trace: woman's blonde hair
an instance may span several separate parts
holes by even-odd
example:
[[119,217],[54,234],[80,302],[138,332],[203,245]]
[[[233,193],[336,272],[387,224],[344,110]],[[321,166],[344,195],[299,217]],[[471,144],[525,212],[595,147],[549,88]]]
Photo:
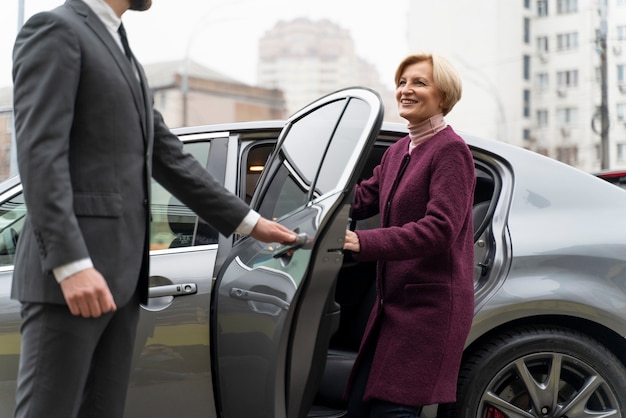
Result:
[[462,91],[462,83],[459,74],[448,60],[439,55],[426,53],[418,53],[410,55],[403,59],[397,68],[395,75],[395,85],[398,86],[401,77],[407,67],[414,64],[425,61],[429,61],[433,68],[433,77],[435,85],[441,92],[443,100],[442,108],[444,116],[449,113],[457,102],[461,99]]

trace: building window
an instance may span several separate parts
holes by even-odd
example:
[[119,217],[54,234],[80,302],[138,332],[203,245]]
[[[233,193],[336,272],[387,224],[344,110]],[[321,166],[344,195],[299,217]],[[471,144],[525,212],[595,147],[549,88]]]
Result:
[[536,77],[537,89],[540,90],[547,90],[549,87],[549,77],[548,73],[538,73]]
[[557,154],[556,159],[564,163],[572,165],[576,164],[578,160],[577,158],[578,152],[577,146],[573,145],[569,146],[559,146],[556,148]]
[[626,121],[626,103],[618,103],[617,106],[616,110],[617,116],[617,120],[622,122]]
[[524,33],[523,35],[524,39],[523,39],[525,44],[530,44],[530,19],[528,18],[524,18]]
[[626,25],[620,25],[616,27],[617,36],[617,40],[620,41],[626,41]]
[[537,16],[548,16],[548,0],[537,0]]
[[529,55],[524,55],[523,60],[523,72],[524,80],[530,80],[530,71],[531,73],[530,66],[531,60]]
[[537,122],[537,126],[540,127],[546,127],[548,124],[548,110],[546,109],[540,109],[536,111]]
[[537,38],[537,51],[539,54],[543,53],[547,53],[549,50],[549,45],[548,36],[540,36],[538,37]]
[[523,94],[523,116],[527,118],[530,117],[530,90],[528,89],[524,89]]
[[622,64],[618,64],[620,65],[617,65],[617,77],[618,85],[625,85],[626,83],[626,65]]
[[561,89],[562,88],[572,88],[578,86],[578,70],[569,70],[567,71],[561,71],[557,72],[557,88]]
[[523,140],[526,141],[530,141],[531,139],[531,130],[526,128],[524,129],[523,130]]
[[578,11],[578,6],[577,8],[578,1],[576,0],[557,0],[557,13],[559,14],[563,14],[574,13]]
[[578,109],[574,107],[569,107],[565,108],[557,109],[556,113],[556,117],[558,125],[561,126],[574,125],[578,120]]
[[626,161],[626,143],[618,143],[617,145],[616,143],[617,149],[617,156],[616,154],[617,159],[619,162],[623,162]]
[[557,34],[557,50],[572,50],[578,48],[578,34],[576,31],[571,33]]

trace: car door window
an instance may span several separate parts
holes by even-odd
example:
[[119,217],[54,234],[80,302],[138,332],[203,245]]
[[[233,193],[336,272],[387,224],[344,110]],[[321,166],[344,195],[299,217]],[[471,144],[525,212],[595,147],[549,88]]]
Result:
[[[216,244],[218,240],[218,233],[209,225],[203,221],[191,210],[153,179],[152,184],[152,201],[151,208],[152,216],[150,246],[150,250],[158,250],[174,248],[181,248],[202,245]],[[194,142],[185,144],[184,149],[191,154],[205,167],[208,161],[210,142]]]
[[316,184],[316,192],[320,194],[325,194],[330,192],[337,187],[338,181],[345,172],[347,162],[347,156],[352,155],[354,144],[353,138],[357,138],[361,136],[364,128],[363,121],[367,116],[370,111],[370,107],[366,102],[359,100],[351,100],[345,110],[341,120],[336,129],[321,166]]
[[[288,135],[279,152],[278,159],[280,163],[272,179],[259,208],[259,213],[268,218],[276,219],[302,206],[320,192],[312,189],[330,140],[337,125],[338,115],[345,106],[345,101],[335,101],[321,108],[312,116],[296,121],[290,129]],[[302,146],[309,142],[320,145],[318,146]]]
[[26,206],[22,192],[3,202],[0,206],[0,267],[11,266],[14,264],[15,249],[19,235],[22,231],[24,220],[26,213]]
[[[212,244],[217,243],[218,233],[209,225],[200,219],[193,212],[174,197],[157,182],[152,179],[152,216],[150,246],[152,250]],[[0,204],[0,267],[14,266],[15,249],[19,235],[21,234],[27,209],[22,192]],[[193,155],[204,167],[207,163],[209,150],[209,141],[185,144],[185,150]]]

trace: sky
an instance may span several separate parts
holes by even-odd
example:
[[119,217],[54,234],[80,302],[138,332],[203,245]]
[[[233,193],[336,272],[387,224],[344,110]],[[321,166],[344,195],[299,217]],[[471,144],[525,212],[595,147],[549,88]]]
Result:
[[[217,71],[221,72],[249,85],[255,85],[258,42],[265,32],[272,29],[278,21],[306,17],[312,20],[327,19],[350,32],[359,56],[372,64],[378,69],[382,81],[393,88],[393,77],[396,66],[408,53],[406,41],[408,0],[393,0],[366,2],[362,0],[153,0],[152,8],[144,12],[127,11],[124,15],[123,20],[135,56],[144,64],[189,58]],[[11,85],[11,53],[18,27],[18,0],[0,0],[0,87]],[[25,19],[40,11],[48,10],[62,4],[64,0],[23,0]]]

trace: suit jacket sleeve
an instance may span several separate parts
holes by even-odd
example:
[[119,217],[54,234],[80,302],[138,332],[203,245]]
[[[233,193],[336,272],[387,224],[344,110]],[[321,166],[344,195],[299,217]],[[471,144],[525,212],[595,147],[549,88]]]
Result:
[[74,33],[64,22],[48,12],[33,16],[23,27],[16,40],[13,59],[15,129],[16,131],[18,164],[30,218],[41,256],[43,270],[47,271],[66,263],[89,257],[88,252],[73,209],[73,198],[68,157],[76,91],[79,83],[81,58],[79,45]]
[[169,191],[207,222],[225,236],[232,234],[250,210],[249,206],[237,196],[227,190],[209,174],[207,170],[191,155],[184,152],[180,141],[166,126],[160,113],[154,109],[154,128],[153,171],[152,176]]

